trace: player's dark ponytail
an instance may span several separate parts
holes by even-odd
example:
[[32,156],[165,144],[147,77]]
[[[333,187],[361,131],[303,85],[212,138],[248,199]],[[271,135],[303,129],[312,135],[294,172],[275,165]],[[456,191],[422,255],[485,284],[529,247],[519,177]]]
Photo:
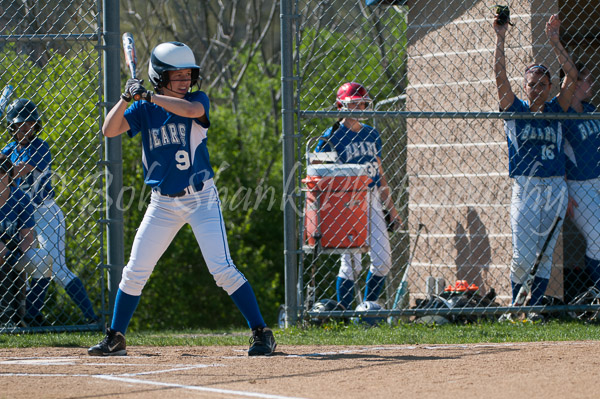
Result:
[[333,133],[339,129],[341,125],[341,122],[343,118],[339,118],[332,126],[331,129],[331,133]]

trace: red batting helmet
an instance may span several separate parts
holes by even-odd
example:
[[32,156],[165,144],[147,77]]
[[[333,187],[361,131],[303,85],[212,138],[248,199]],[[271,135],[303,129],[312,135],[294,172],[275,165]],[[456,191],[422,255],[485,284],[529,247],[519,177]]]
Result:
[[371,105],[372,101],[365,87],[359,83],[353,82],[344,83],[338,90],[336,97],[336,104],[338,109],[343,110],[348,110],[348,104],[354,103],[358,103],[362,102],[366,103],[366,110]]

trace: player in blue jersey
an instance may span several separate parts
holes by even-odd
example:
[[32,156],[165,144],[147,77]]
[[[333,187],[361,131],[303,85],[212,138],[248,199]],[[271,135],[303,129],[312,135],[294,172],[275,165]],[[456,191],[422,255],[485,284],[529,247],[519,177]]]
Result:
[[[8,106],[6,114],[8,126],[14,140],[2,149],[2,153],[9,156],[15,167],[14,182],[31,197],[35,207],[36,232],[40,248],[45,249],[52,259],[52,273],[55,281],[63,287],[67,293],[81,310],[88,323],[99,323],[99,318],[95,313],[93,307],[83,283],[66,265],[65,252],[65,222],[63,213],[54,200],[54,191],[51,183],[52,169],[52,158],[49,145],[37,136],[43,127],[35,102],[22,98],[15,101]],[[27,298],[27,318],[30,325],[39,325],[45,323],[41,312],[50,281],[49,277],[42,278],[32,278]]]
[[[565,179],[564,140],[563,130],[560,121],[555,119],[511,119],[504,122],[508,144],[509,166],[509,175],[513,180],[513,188],[510,213],[512,233],[513,255],[510,274],[513,302],[531,270],[555,219],[564,216],[568,199]],[[525,70],[524,87],[527,100],[518,99],[512,90],[507,74],[504,47],[508,24],[500,24],[497,15],[493,25],[497,38],[495,52],[494,69],[501,111],[557,113],[568,110],[575,87],[577,72],[571,58],[559,41],[560,20],[557,15],[552,15],[546,25],[546,34],[562,68],[566,73],[558,95],[548,101],[552,87],[550,72],[544,65],[533,64]],[[554,234],[544,254],[532,286],[530,305],[537,305],[544,294],[549,282],[552,264],[552,257],[558,234]]]
[[[363,227],[369,230],[368,244],[371,263],[366,279],[366,286],[363,301],[375,301],[379,298],[385,279],[392,266],[390,241],[383,209],[388,210],[394,228],[398,228],[402,223],[392,199],[391,192],[383,172],[381,157],[382,145],[379,132],[371,126],[361,123],[358,119],[347,117],[339,121],[322,134],[327,140],[321,140],[317,145],[317,151],[335,151],[338,155],[338,162],[361,164],[365,165],[370,178],[371,198],[368,216],[369,226]],[[341,265],[336,283],[338,303],[348,310],[353,302],[354,283],[362,268],[360,254],[343,254],[341,258]],[[336,97],[336,104],[339,110],[366,110],[373,102],[364,86],[354,81],[342,85],[338,90]]]
[[[103,341],[87,350],[90,355],[126,355],[126,343],[124,335],[140,299],[141,292],[156,264],[178,231],[186,224],[191,225],[206,263],[218,286],[226,291],[243,314],[252,330],[251,345],[248,352],[249,356],[271,355],[276,346],[273,334],[262,318],[254,293],[249,283],[231,259],[217,190],[213,181],[214,173],[209,160],[207,145],[207,132],[210,125],[209,113],[210,101],[203,91],[189,91],[199,80],[199,71],[193,52],[187,45],[177,42],[161,43],[153,49],[149,64],[149,77],[156,93],[145,90],[141,81],[130,79],[120,100],[108,114],[102,130],[105,136],[114,137],[126,132],[132,137],[140,133],[142,144],[142,159],[146,184],[152,187],[151,201],[135,237],[129,261],[124,269],[115,302],[112,322]],[[143,98],[129,106],[129,101],[138,94]]]
[[45,251],[35,248],[35,230],[34,208],[29,197],[13,184],[13,166],[9,158],[5,154],[0,154],[0,323],[16,326],[27,326],[25,319],[25,304],[24,291],[27,273],[39,279],[49,273],[51,264],[46,263],[48,257],[44,257]]
[[[565,137],[566,173],[569,196],[573,205],[569,214],[577,227],[584,237],[586,242],[585,267],[596,288],[600,289],[600,151],[600,120],[594,119],[575,119],[562,121],[565,128]],[[568,111],[573,113],[596,112],[596,107],[589,102],[593,94],[594,80],[590,70],[582,64],[577,64],[578,78],[576,89]]]

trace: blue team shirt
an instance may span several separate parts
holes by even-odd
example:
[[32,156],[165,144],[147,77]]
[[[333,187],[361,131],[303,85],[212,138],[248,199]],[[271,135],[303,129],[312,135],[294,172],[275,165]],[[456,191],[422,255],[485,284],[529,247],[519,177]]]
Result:
[[[566,120],[562,122],[565,127],[565,145],[566,167],[566,175],[568,180],[588,180],[600,177],[600,153],[598,149],[600,148],[600,120],[590,120],[578,119],[576,120]],[[596,107],[589,103],[583,103],[583,112],[596,112]],[[572,113],[576,113],[575,109],[569,108],[568,112]]]
[[[176,115],[155,104],[144,101],[137,101],[125,111],[125,117],[130,127],[128,134],[131,138],[140,133],[142,138],[142,158],[145,183],[165,194],[176,194],[191,184],[198,187],[205,181],[213,177],[214,173],[210,163],[207,145],[207,132],[211,122],[204,124],[198,119],[188,118]],[[184,98],[192,102],[201,102],[204,106],[206,117],[208,122],[210,103],[208,97],[204,92],[198,91],[191,93],[187,93]]]
[[31,197],[32,201],[36,204],[40,204],[46,199],[53,198],[55,194],[51,183],[52,169],[52,158],[49,146],[44,140],[35,137],[29,144],[20,148],[18,143],[14,141],[10,143],[2,149],[2,153],[10,157],[11,162],[15,165],[22,162],[30,165],[34,168],[32,172],[25,176],[14,180],[16,184]]
[[320,140],[317,145],[316,152],[322,152],[334,150],[338,153],[338,162],[343,163],[363,164],[367,165],[367,172],[372,181],[369,186],[377,185],[379,187],[381,183],[380,179],[378,158],[381,159],[382,144],[379,132],[372,127],[364,124],[359,132],[355,132],[340,124],[339,128],[334,131],[332,126],[321,135],[328,140]]
[[10,251],[14,251],[18,249],[18,245],[20,241],[19,233],[23,229],[35,227],[34,208],[28,195],[18,188],[11,186],[11,194],[6,203],[0,207],[0,238],[5,244]]
[[[554,119],[514,119],[512,120],[505,120],[504,125],[508,143],[509,163],[509,177],[523,176],[548,177],[565,175],[564,144],[561,121]],[[515,97],[513,104],[505,112],[531,112],[528,103]],[[556,97],[549,102],[545,102],[544,113],[558,113],[563,112]]]

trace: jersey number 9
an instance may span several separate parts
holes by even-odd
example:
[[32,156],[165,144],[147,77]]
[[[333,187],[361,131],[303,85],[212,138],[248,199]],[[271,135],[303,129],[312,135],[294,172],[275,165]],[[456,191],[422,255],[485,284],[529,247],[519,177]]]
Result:
[[175,157],[176,163],[177,161],[176,167],[180,170],[187,170],[190,166],[190,158],[188,152],[183,150],[180,150],[176,152]]

